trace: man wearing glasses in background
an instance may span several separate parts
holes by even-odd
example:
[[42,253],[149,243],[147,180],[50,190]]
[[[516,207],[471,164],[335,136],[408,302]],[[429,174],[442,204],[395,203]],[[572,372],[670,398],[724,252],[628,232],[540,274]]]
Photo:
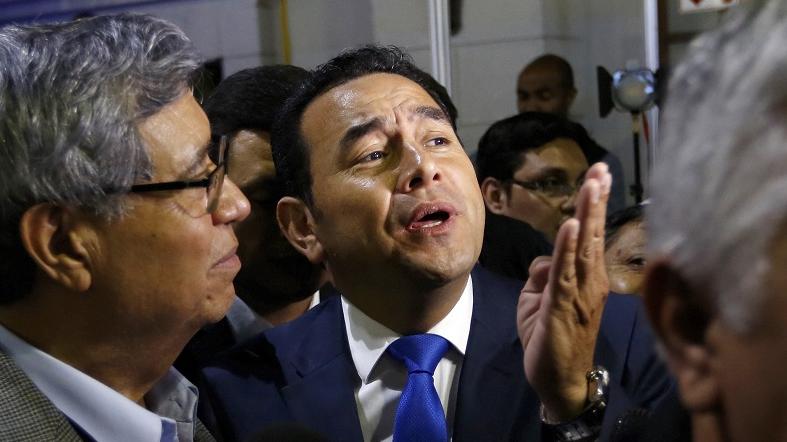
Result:
[[574,214],[577,193],[589,164],[582,151],[593,142],[581,126],[557,115],[535,112],[525,112],[494,123],[480,140],[476,161],[478,178],[487,211],[487,222],[480,262],[489,269],[504,275],[520,279],[527,279],[527,269],[534,258],[541,255],[549,255],[560,225]]
[[195,416],[198,391],[171,367],[172,362],[198,328],[222,318],[234,297],[233,279],[240,267],[232,224],[248,216],[249,203],[233,183],[224,179],[227,141],[212,143],[207,118],[190,93],[190,81],[200,63],[191,42],[175,25],[147,16],[94,17],[69,23],[30,27],[9,26],[0,30],[0,156],[4,159],[0,173],[0,380],[0,435],[13,440],[93,440],[180,441],[213,440]]

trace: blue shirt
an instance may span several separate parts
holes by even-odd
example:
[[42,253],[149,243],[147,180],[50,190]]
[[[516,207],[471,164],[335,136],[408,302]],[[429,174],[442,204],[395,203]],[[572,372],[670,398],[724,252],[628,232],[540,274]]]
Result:
[[172,367],[145,397],[146,409],[90,376],[30,345],[0,324],[0,346],[41,391],[62,413],[85,433],[97,441],[162,442],[193,442],[198,393],[196,388]]

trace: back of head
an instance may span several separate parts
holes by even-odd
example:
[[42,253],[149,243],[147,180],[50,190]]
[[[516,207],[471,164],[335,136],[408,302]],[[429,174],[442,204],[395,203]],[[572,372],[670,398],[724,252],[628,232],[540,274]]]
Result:
[[526,112],[501,120],[493,124],[485,133],[479,142],[476,160],[478,181],[482,182],[486,177],[492,177],[502,181],[512,178],[515,172],[522,166],[524,158],[523,154],[558,138],[566,138],[575,141],[584,153],[595,145],[582,126],[557,115],[539,112]]
[[273,65],[246,69],[229,76],[221,82],[211,96],[205,100],[204,109],[209,118],[212,133],[217,135],[233,133],[241,129],[271,131],[276,117],[283,107],[286,100],[308,76],[308,72],[300,67],[288,65]]
[[116,195],[128,190],[135,181],[151,175],[151,163],[136,125],[186,93],[199,63],[195,48],[181,30],[168,22],[149,16],[125,14],[87,18],[67,23],[36,26],[6,26],[0,30],[0,156],[4,160],[0,166],[0,304],[14,302],[30,290],[35,267],[20,243],[18,223],[23,213],[35,204],[49,203],[79,207],[105,217],[122,215],[123,207]]
[[763,292],[760,285],[769,268],[768,245],[784,226],[787,215],[787,119],[787,52],[783,49],[787,36],[787,3],[773,0],[757,13],[736,15],[717,31],[704,36],[693,43],[685,60],[675,70],[670,83],[663,123],[663,132],[658,164],[651,187],[652,204],[647,210],[650,247],[656,256],[666,256],[696,290],[701,288],[707,299],[695,300],[717,310],[724,322],[734,329],[745,331],[750,325]]
[[456,110],[445,89],[430,76],[415,66],[410,56],[397,47],[365,46],[355,49],[346,51],[324,64],[319,66],[312,72],[310,77],[286,105],[274,128],[271,140],[275,167],[285,186],[285,192],[289,195],[298,197],[311,206],[311,181],[309,165],[309,151],[301,133],[301,119],[305,110],[312,101],[327,91],[357,78],[377,73],[387,73],[399,75],[409,79],[421,86],[435,101],[455,125]]

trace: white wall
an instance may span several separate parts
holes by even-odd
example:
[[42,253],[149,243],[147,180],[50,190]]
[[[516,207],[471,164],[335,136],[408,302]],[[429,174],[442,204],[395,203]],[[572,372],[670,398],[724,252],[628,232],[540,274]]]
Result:
[[[615,113],[606,119],[598,118],[595,66],[600,64],[611,70],[624,66],[627,60],[634,59],[644,62],[643,21],[642,0],[462,0],[462,30],[451,38],[452,53],[453,97],[459,111],[459,130],[468,151],[474,153],[481,135],[493,122],[515,113],[515,82],[519,71],[529,60],[545,52],[553,52],[565,57],[574,65],[579,94],[571,116],[584,124],[598,141],[622,159],[628,180],[633,176],[629,117]],[[289,23],[293,64],[309,68],[327,60],[343,49],[371,42],[400,45],[407,49],[421,68],[430,71],[428,4],[423,0],[289,0]],[[279,0],[189,0],[138,7],[134,11],[151,13],[175,22],[191,37],[207,58],[223,57],[225,76],[247,67],[284,62]]]
[[[481,1],[464,0],[461,31],[451,38],[453,98],[459,110],[459,131],[468,152],[474,152],[481,136],[492,123],[516,112],[515,85],[518,73],[528,61],[546,52],[557,53],[574,65],[578,95],[571,116],[587,127],[598,142],[619,156],[624,165],[627,180],[634,179],[630,116],[616,113],[603,120],[598,115],[596,64],[612,70],[624,67],[628,60],[637,60],[644,64],[643,2],[628,0],[491,0]],[[372,0],[376,41],[401,45],[408,49],[422,68],[429,70],[428,8],[423,0]]]
[[[225,76],[239,70],[264,64],[284,63],[280,21],[280,2],[276,0],[192,0],[185,2],[164,3],[133,8],[138,12],[150,13],[172,21],[181,27],[208,59],[222,57]],[[292,64],[310,68],[329,59],[343,49],[374,41],[371,5],[368,0],[290,0],[288,10],[292,57]]]
[[[628,203],[634,203],[633,197],[628,194],[628,187],[634,181],[634,168],[631,125],[631,119],[629,115],[614,111],[604,119],[599,116],[596,67],[601,65],[611,72],[626,67],[627,62],[634,61],[637,66],[645,66],[644,15],[644,0],[618,0],[596,1],[568,0],[549,0],[549,7],[545,15],[547,24],[555,31],[547,46],[547,50],[566,56],[574,67],[578,92],[577,101],[572,110],[572,118],[583,124],[600,144],[618,156],[623,163]],[[641,149],[643,180],[647,190],[646,150],[643,138]]]
[[[596,65],[602,65],[611,71],[624,67],[628,60],[645,61],[643,29],[643,0],[462,0],[462,29],[451,40],[453,98],[459,110],[459,130],[468,151],[474,153],[481,135],[493,122],[515,113],[515,82],[519,71],[529,60],[545,52],[555,53],[568,59],[574,66],[578,95],[570,116],[585,125],[598,142],[619,156],[623,163],[628,183],[634,178],[629,115],[614,112],[605,119],[599,118],[596,85]],[[288,0],[293,64],[311,68],[335,55],[343,49],[371,42],[399,45],[407,49],[421,68],[430,71],[428,3],[424,0]],[[191,37],[207,58],[223,57],[225,76],[247,67],[284,62],[280,16],[280,0],[183,0],[136,7],[134,11],[151,13],[175,22]],[[676,34],[692,33],[716,26],[723,14],[716,12],[686,16],[676,14],[677,2],[670,1],[668,9],[669,33]],[[37,2],[14,2],[15,10],[0,10],[0,20],[12,12],[20,17],[74,10],[84,0],[42,0]],[[683,42],[670,44],[670,60],[677,60],[686,46]],[[103,4],[118,4],[123,0],[102,0]],[[45,6],[55,9],[45,11],[35,9]]]

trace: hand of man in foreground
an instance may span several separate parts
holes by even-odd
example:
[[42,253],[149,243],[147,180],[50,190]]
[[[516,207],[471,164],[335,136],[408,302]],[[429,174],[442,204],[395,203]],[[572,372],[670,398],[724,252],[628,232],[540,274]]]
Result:
[[524,349],[524,363],[527,379],[536,391],[545,409],[546,417],[551,421],[567,421],[579,415],[585,407],[587,399],[587,386],[586,373],[592,368],[595,345],[601,318],[608,292],[608,283],[604,261],[604,231],[607,202],[611,185],[611,177],[605,164],[596,162],[587,172],[585,181],[578,194],[576,215],[561,226],[557,236],[553,256],[537,258],[530,267],[530,277],[521,292],[517,310],[518,333]]

